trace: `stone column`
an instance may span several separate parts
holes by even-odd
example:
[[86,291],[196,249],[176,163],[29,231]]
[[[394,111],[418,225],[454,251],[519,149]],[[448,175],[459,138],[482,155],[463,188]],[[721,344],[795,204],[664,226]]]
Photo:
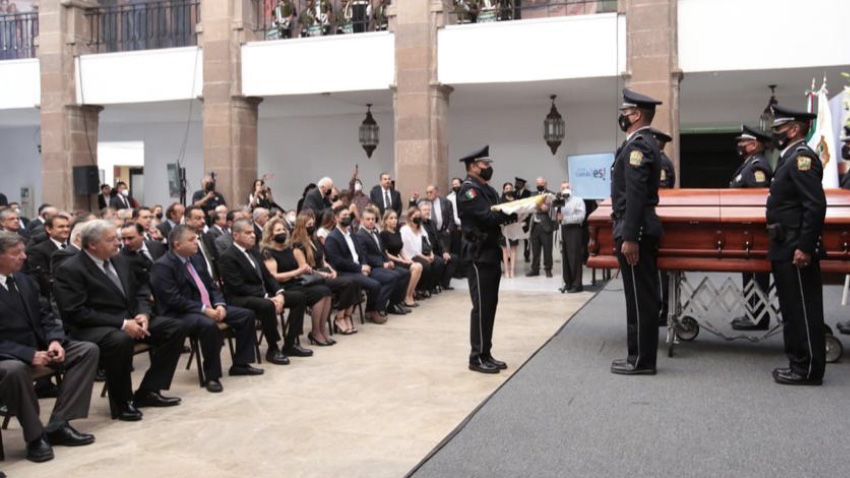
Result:
[[678,43],[677,0],[624,0],[621,4],[627,18],[628,72],[624,75],[629,88],[663,101],[663,105],[658,108],[653,123],[654,127],[668,132],[673,138],[673,142],[667,146],[667,152],[674,164],[677,174],[677,186],[680,179],[679,136],[679,95],[682,73],[678,66]]
[[243,97],[241,87],[241,44],[256,39],[255,26],[257,21],[255,7],[251,0],[204,0],[202,15],[203,23],[197,28],[200,33],[199,43],[204,49],[203,70],[204,74],[203,97],[203,143],[204,173],[216,172],[217,178],[217,190],[224,195],[229,205],[245,204],[252,185],[257,176],[257,134],[258,106],[262,99]]
[[78,105],[76,97],[75,57],[89,52],[86,45],[90,36],[89,21],[84,15],[84,9],[97,6],[97,2],[86,2],[80,0],[42,1],[39,10],[39,35],[37,39],[37,55],[40,61],[41,99],[40,109],[42,152],[42,201],[63,209],[95,209],[94,196],[78,196],[74,194],[72,170],[74,166],[97,165],[98,116],[103,107]]
[[390,10],[391,21],[390,26],[395,34],[396,79],[394,92],[395,170],[397,185],[405,202],[413,191],[418,191],[423,197],[425,188],[429,184],[436,184],[445,195],[448,182],[448,143],[447,118],[451,88],[437,82],[437,31],[444,23],[444,12],[451,7],[444,5],[443,0],[395,1]]

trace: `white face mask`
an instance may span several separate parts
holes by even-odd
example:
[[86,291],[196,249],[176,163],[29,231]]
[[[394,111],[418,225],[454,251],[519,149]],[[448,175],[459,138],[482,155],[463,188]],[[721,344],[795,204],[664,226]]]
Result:
[[357,192],[363,191],[362,190],[362,185],[359,183],[355,183],[354,187],[354,191]]
[[296,220],[296,216],[294,215],[288,215],[286,218],[286,219],[290,224],[294,224]]
[[129,196],[129,192],[126,188],[125,190],[122,190],[121,193],[123,196],[127,197]]
[[571,190],[568,188],[566,188],[561,190],[561,194],[566,196],[571,194]]

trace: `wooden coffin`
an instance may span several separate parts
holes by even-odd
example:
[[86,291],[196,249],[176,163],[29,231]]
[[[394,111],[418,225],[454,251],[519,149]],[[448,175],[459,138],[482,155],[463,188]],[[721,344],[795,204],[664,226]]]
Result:
[[[657,211],[665,230],[660,245],[658,266],[666,270],[732,272],[770,272],[770,264],[767,259],[768,239],[766,232],[765,207],[768,189],[679,189],[659,191],[660,201]],[[850,273],[850,191],[835,189],[826,191],[827,211],[823,236],[827,257],[820,265],[824,273]],[[588,268],[618,268],[612,234],[611,203],[609,198],[588,218],[590,234]]]

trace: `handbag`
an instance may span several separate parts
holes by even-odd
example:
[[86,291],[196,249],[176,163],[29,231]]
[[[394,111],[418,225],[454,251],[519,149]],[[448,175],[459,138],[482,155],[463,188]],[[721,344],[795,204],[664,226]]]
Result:
[[313,285],[323,285],[325,282],[325,278],[321,275],[313,273],[315,274],[311,274],[303,275],[298,277],[298,285],[305,287]]

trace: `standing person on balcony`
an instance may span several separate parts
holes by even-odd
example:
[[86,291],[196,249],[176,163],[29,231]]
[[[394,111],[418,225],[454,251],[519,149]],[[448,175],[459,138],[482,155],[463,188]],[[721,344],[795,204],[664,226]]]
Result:
[[454,11],[457,16],[457,24],[476,23],[477,21],[479,6],[479,0],[454,0]]
[[379,4],[375,7],[374,11],[374,15],[375,31],[386,31],[388,28],[388,19],[387,10],[390,4],[390,0],[379,0]]
[[292,0],[279,0],[274,10],[274,18],[271,25],[279,31],[279,38],[292,38],[293,28],[297,14],[296,8]]

